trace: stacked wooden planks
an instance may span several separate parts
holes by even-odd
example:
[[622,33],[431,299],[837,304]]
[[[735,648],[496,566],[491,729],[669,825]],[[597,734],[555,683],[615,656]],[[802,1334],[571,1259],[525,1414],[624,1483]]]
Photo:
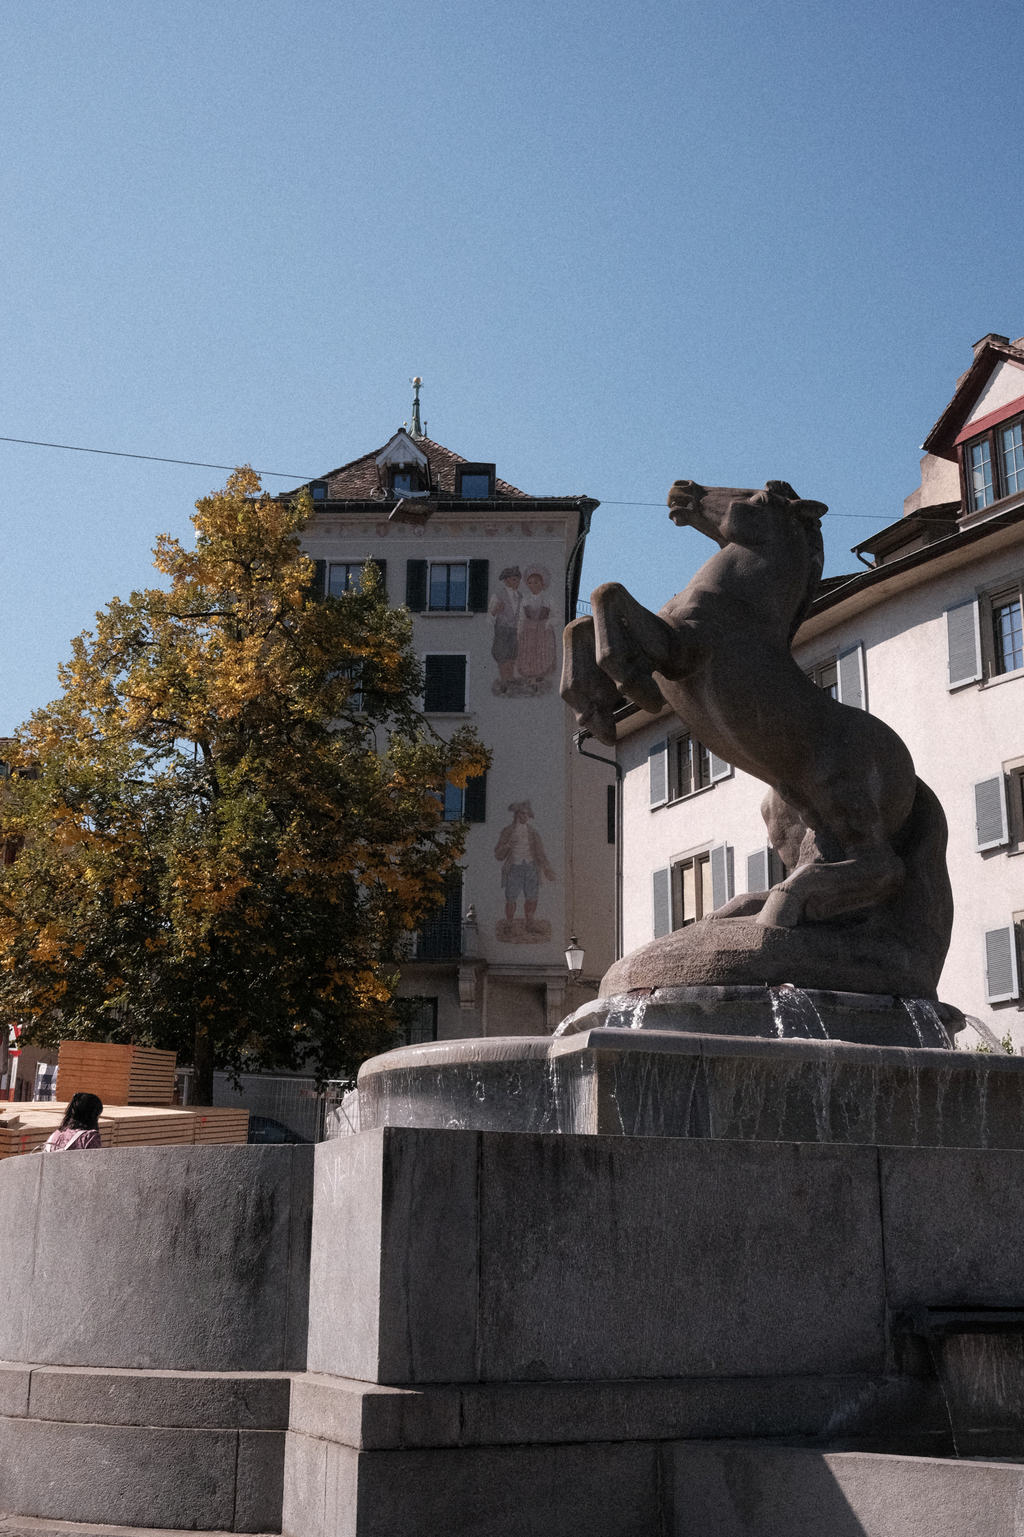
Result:
[[93,1092],[107,1105],[171,1106],[173,1099],[176,1053],[147,1047],[79,1041],[63,1041],[59,1047],[56,1098],[65,1103],[77,1092]]
[[175,1082],[176,1052],[135,1045],[133,1050],[128,1088],[127,1104],[146,1106],[172,1106]]
[[56,1100],[67,1103],[76,1092],[87,1092],[97,1095],[105,1104],[127,1104],[134,1046],[72,1040],[61,1042],[59,1047]]
[[198,1144],[246,1143],[248,1138],[249,1111],[244,1109],[212,1107],[195,1107],[193,1112],[196,1122],[194,1141]]
[[[248,1136],[248,1111],[197,1106],[196,1110],[112,1105],[101,1115],[99,1127],[102,1148],[207,1144],[246,1143]],[[58,1128],[66,1107],[62,1102],[12,1104],[8,1107],[0,1106],[0,1159],[34,1152]]]

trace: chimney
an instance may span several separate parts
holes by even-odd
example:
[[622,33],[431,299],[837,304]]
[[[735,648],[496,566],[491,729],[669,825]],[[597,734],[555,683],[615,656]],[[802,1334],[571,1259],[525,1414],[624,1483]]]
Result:
[[977,358],[985,347],[990,343],[1000,345],[1009,345],[1009,337],[995,333],[989,333],[973,344],[973,349],[974,357]]

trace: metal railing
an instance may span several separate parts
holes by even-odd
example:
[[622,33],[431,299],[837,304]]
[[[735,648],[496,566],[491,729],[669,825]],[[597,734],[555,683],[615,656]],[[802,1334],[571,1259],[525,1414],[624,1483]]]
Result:
[[453,919],[446,917],[430,920],[416,936],[415,958],[419,960],[439,960],[461,958],[463,951],[463,926],[461,918]]

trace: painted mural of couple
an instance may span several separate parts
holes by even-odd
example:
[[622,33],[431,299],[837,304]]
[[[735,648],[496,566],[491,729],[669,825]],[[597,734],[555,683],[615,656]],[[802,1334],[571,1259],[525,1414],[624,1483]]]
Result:
[[490,600],[489,611],[494,620],[492,655],[498,667],[498,677],[492,684],[492,693],[512,697],[527,697],[549,692],[557,663],[556,636],[551,620],[550,571],[542,563],[533,562],[522,569],[517,565],[505,567],[498,577],[502,585]]

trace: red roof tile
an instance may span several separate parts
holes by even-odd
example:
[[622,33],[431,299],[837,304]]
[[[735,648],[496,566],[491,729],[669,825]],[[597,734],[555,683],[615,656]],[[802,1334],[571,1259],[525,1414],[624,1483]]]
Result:
[[[386,445],[382,446],[320,477],[328,482],[328,496],[330,500],[364,500],[381,498],[381,488],[375,461]],[[455,497],[455,466],[470,462],[444,446],[424,437],[414,441],[429,460],[433,484],[442,496]],[[501,498],[530,498],[528,494],[500,479],[495,479],[495,496]]]

